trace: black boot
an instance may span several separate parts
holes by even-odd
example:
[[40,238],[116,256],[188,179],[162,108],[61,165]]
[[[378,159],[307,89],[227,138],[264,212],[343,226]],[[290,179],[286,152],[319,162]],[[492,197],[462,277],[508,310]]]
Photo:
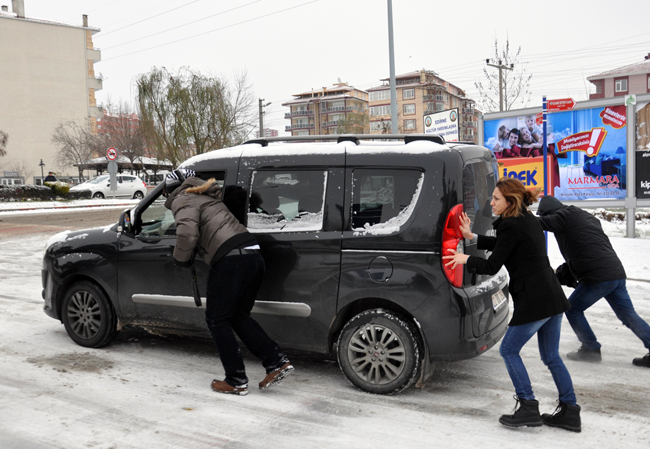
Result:
[[650,353],[648,353],[648,354],[641,358],[637,358],[633,359],[633,364],[636,366],[646,367],[650,367]]
[[524,426],[533,427],[537,427],[542,426],[542,421],[539,412],[539,404],[537,400],[527,400],[521,399],[514,395],[514,399],[519,403],[515,407],[515,412],[511,415],[503,415],[499,418],[499,422],[505,426],[514,427],[520,427]]
[[589,349],[582,345],[578,350],[568,353],[567,354],[567,358],[571,360],[579,361],[594,362],[601,362],[602,358],[600,349]]
[[576,432],[581,432],[580,406],[567,404],[560,401],[558,406],[553,414],[543,414],[541,418],[544,424],[553,427],[557,427]]

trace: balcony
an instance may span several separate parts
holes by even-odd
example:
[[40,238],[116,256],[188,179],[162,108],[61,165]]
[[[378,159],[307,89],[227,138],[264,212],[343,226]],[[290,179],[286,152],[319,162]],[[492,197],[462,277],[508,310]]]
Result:
[[343,121],[341,120],[335,120],[331,121],[325,121],[321,123],[322,126],[327,127],[337,126],[341,123],[343,123]]
[[285,113],[285,118],[288,119],[293,117],[302,116],[313,116],[315,111],[311,110],[299,110],[297,111],[292,111],[288,113]]
[[474,109],[467,108],[463,108],[461,111],[462,114],[470,115],[474,115]]
[[103,87],[103,79],[98,77],[94,77],[96,78],[89,78],[88,81],[88,88],[92,88],[96,91],[101,90]]
[[314,129],[314,124],[312,123],[300,123],[298,124],[294,124],[285,126],[285,131],[289,131],[301,129]]
[[97,62],[101,61],[101,53],[99,49],[88,49],[87,47],[86,52],[86,58],[92,60],[93,62]]
[[[352,111],[356,110],[351,106],[348,106],[346,107],[339,107],[321,108],[321,113],[338,112],[345,112]],[[357,110],[357,112],[361,112],[359,111]]]

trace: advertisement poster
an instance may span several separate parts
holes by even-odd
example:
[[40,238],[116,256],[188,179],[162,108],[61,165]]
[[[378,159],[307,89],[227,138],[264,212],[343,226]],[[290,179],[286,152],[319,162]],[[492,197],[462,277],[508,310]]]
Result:
[[636,105],[636,121],[637,125],[636,134],[636,197],[640,199],[643,198],[647,199],[650,198],[650,103],[642,103]]
[[458,109],[451,109],[423,116],[424,118],[424,133],[434,133],[443,137],[448,142],[458,142],[460,138],[459,116]]
[[[548,173],[547,185],[548,193],[563,201],[571,201],[587,199],[623,199],[626,195],[625,175],[626,165],[626,107],[621,105],[550,113],[547,115]],[[543,147],[541,114],[484,121],[484,145],[491,149],[498,160],[499,176],[517,177],[529,187],[544,188],[543,171]]]

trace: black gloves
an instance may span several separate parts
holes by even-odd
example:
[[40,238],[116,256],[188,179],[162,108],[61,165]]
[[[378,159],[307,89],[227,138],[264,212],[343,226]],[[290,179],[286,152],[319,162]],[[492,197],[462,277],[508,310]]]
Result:
[[561,285],[564,285],[569,287],[576,288],[578,284],[578,282],[575,278],[571,272],[567,263],[560,265],[556,270],[556,275]]

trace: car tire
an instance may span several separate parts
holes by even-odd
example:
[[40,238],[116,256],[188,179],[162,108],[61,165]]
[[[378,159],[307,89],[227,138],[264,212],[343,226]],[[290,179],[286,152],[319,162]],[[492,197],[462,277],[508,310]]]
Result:
[[136,191],[133,196],[134,199],[138,199],[139,200],[143,198],[144,196],[143,192],[139,191]]
[[339,366],[350,382],[359,389],[371,393],[389,395],[396,394],[410,387],[417,379],[421,365],[421,345],[412,326],[404,320],[390,312],[382,309],[374,309],[360,313],[347,322],[339,335],[337,346],[337,355]]
[[74,342],[81,346],[93,348],[103,347],[112,341],[117,334],[117,318],[114,310],[103,291],[94,284],[87,281],[75,283],[66,291],[62,305],[62,320],[68,334]]
[[104,197],[103,193],[99,192],[97,192],[93,194],[92,197],[96,199],[103,199]]

